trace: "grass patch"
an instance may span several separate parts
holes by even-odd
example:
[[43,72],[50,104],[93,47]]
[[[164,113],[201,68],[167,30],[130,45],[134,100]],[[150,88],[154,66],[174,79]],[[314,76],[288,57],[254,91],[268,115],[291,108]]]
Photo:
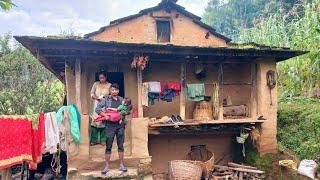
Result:
[[320,160],[320,101],[313,99],[307,100],[299,100],[283,102],[279,102],[278,117],[278,135],[277,133],[278,145],[282,148],[287,149],[291,151],[298,157],[301,159],[313,159]]

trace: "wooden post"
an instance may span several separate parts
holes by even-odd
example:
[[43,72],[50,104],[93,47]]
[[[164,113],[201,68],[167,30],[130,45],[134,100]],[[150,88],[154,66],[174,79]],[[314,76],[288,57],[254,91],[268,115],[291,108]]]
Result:
[[221,62],[219,65],[218,75],[219,85],[219,111],[218,120],[223,120],[223,81],[224,83],[223,76],[223,65]]
[[67,104],[71,104],[75,103],[75,77],[73,71],[70,66],[66,61],[65,63],[65,85],[67,100]]
[[180,117],[184,120],[185,120],[186,104],[185,106],[186,102],[186,95],[185,91],[186,85],[186,63],[182,63],[181,65],[181,69],[180,80],[181,85],[180,102]]
[[80,112],[80,114],[82,114],[82,110],[81,97],[81,69],[82,71],[81,67],[81,63],[80,59],[76,59],[75,64],[75,87],[76,101],[76,105]]
[[142,71],[138,66],[137,71],[137,78],[138,94],[138,117],[143,117],[143,113],[142,98]]
[[257,116],[258,103],[257,102],[257,65],[255,63],[251,63],[251,84],[252,82],[251,91],[251,106],[250,110],[251,114],[250,113],[251,117],[252,118],[256,118]]

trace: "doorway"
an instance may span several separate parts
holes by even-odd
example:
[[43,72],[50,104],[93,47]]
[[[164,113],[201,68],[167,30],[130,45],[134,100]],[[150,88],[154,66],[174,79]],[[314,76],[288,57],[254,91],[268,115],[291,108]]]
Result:
[[124,76],[123,72],[108,72],[107,74],[107,78],[110,83],[112,84],[117,83],[119,86],[119,96],[124,97],[125,97],[124,80]]

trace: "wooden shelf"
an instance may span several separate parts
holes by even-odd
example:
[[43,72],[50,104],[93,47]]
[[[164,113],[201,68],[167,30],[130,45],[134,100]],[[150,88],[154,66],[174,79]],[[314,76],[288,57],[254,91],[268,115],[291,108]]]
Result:
[[200,121],[188,123],[184,123],[170,124],[157,124],[149,125],[149,127],[162,127],[179,126],[189,126],[202,125],[206,125],[223,124],[240,124],[257,123],[262,123],[267,120],[259,120],[244,118],[246,119],[230,119],[218,120],[204,121]]

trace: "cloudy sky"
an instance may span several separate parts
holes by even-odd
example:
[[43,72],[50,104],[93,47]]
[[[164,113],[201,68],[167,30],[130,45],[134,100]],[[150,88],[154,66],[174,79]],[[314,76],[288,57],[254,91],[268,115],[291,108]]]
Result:
[[[0,35],[10,32],[14,35],[34,35],[41,36],[58,34],[68,29],[72,29],[78,35],[82,35],[96,30],[100,27],[108,24],[112,20],[139,12],[139,10],[157,5],[162,0],[12,0],[18,6],[8,11],[0,11]],[[183,6],[189,11],[197,15],[201,16],[209,0],[179,0],[178,3]]]

